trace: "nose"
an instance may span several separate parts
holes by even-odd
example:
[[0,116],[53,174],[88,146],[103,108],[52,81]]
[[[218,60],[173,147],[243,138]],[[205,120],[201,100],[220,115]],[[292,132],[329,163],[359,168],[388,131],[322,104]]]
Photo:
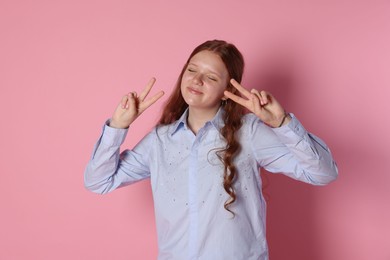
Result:
[[202,85],[203,83],[203,78],[202,74],[198,73],[196,73],[193,77],[193,82],[198,85]]

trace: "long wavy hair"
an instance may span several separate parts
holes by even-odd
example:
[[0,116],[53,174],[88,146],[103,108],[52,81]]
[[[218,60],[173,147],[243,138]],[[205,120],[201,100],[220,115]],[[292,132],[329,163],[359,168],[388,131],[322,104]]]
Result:
[[[210,51],[220,56],[227,69],[230,78],[234,79],[240,83],[242,79],[244,68],[244,60],[242,55],[238,49],[232,44],[221,40],[211,40],[203,43],[194,49],[184,66],[181,72],[171,96],[167,100],[158,124],[164,125],[171,124],[180,118],[188,106],[182,96],[181,89],[181,83],[183,75],[192,57],[198,53],[205,50]],[[235,155],[237,155],[240,149],[240,144],[237,140],[236,133],[240,128],[242,124],[241,120],[244,113],[243,107],[229,99],[221,102],[225,111],[223,119],[225,125],[221,128],[220,133],[226,141],[226,146],[217,150],[217,155],[224,165],[223,186],[225,191],[229,194],[230,198],[224,203],[224,208],[234,215],[233,211],[229,209],[229,206],[236,201],[236,195],[233,184],[237,176],[237,171],[233,162]],[[235,94],[240,95],[236,89],[228,82],[226,89]]]

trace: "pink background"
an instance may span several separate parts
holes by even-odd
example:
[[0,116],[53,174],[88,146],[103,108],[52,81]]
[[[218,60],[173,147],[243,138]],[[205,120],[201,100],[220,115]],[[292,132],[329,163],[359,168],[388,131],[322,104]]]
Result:
[[[52,1],[23,1],[1,0],[0,5],[0,113],[1,118],[0,153],[0,259],[155,259],[157,252],[153,207],[149,180],[104,196],[89,193],[83,186],[83,172],[103,123],[111,114],[122,94],[132,90],[140,90],[152,75],[157,78],[156,89],[163,89],[169,93],[185,60],[194,47],[205,40],[217,38],[233,42],[244,54],[247,64],[244,85],[249,88],[267,89],[276,95],[288,111],[294,112],[309,130],[322,137],[331,148],[339,166],[340,178],[327,187],[314,187],[279,176],[267,174],[268,218],[268,234],[271,259],[362,260],[390,260],[390,198],[389,153],[390,41],[390,1],[340,1],[332,3],[303,1],[180,1],[100,1],[92,0]],[[159,102],[136,122],[125,146],[130,147],[150,129],[156,121],[163,102]]]

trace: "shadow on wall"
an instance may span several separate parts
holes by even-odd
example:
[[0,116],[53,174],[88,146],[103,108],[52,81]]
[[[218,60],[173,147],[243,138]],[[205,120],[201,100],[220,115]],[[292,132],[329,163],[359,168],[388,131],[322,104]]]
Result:
[[[287,259],[320,259],[320,251],[318,237],[316,233],[313,205],[315,204],[315,190],[317,187],[294,180],[281,174],[272,174],[262,170],[261,174],[264,183],[263,192],[267,202],[267,236],[270,253],[270,259],[278,260]],[[292,95],[300,85],[299,78],[296,72],[295,60],[288,55],[284,56],[273,57],[269,60],[265,60],[256,68],[263,68],[259,71],[256,71],[255,76],[248,80],[252,86],[259,86],[257,90],[265,90],[270,92],[281,104],[289,112],[290,108],[299,97]]]
[[270,253],[270,259],[278,260],[289,259],[320,259],[321,249],[318,235],[316,232],[316,226],[313,208],[315,204],[315,189],[318,187],[312,187],[311,185],[296,181],[280,174],[272,174],[262,171],[262,178],[266,185],[263,191],[267,199],[267,236]]

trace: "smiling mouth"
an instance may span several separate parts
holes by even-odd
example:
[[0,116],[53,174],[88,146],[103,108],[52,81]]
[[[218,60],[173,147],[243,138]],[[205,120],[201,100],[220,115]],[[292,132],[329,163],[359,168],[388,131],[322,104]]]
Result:
[[193,94],[198,95],[204,94],[202,92],[195,89],[191,87],[187,87],[188,91]]

